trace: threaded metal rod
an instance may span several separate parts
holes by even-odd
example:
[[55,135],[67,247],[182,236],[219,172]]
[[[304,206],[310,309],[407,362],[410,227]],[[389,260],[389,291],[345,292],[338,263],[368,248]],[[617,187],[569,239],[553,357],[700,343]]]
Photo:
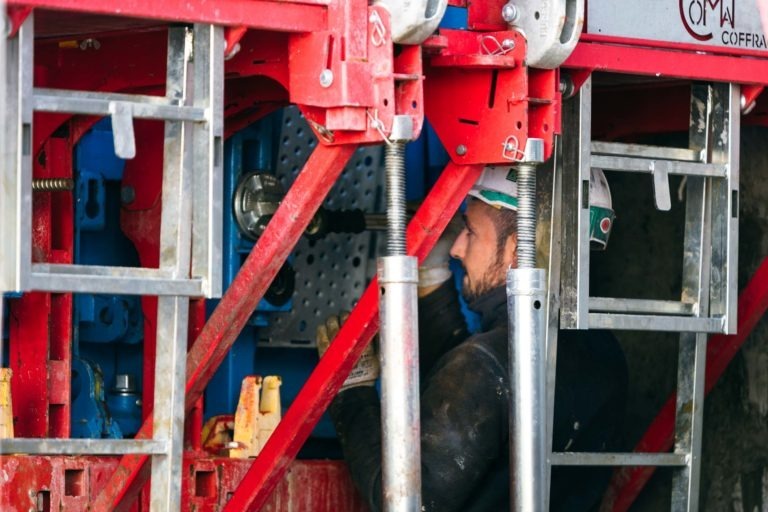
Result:
[[536,164],[524,163],[517,166],[517,183],[518,205],[517,219],[518,225],[518,268],[536,268],[536,249],[535,245],[536,233]]
[[385,155],[387,210],[387,223],[388,227],[387,244],[387,255],[392,256],[402,256],[406,254],[406,202],[404,144],[399,142],[394,142],[386,146]]
[[74,190],[74,180],[70,178],[45,178],[41,179],[32,179],[32,190],[38,192],[68,191]]

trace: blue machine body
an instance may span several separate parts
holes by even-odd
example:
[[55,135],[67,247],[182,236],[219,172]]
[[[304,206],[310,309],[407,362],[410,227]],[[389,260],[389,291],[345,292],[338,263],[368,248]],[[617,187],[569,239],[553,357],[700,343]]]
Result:
[[[72,437],[102,437],[119,438],[131,430],[131,424],[141,420],[141,407],[113,399],[116,374],[131,374],[141,383],[142,364],[143,317],[139,297],[126,295],[115,296],[84,294],[75,294],[74,299],[74,319],[72,429]],[[139,266],[138,252],[120,229],[121,184],[126,162],[115,156],[111,123],[108,118],[99,122],[80,140],[75,149],[75,227],[74,231],[75,263],[92,265]],[[123,423],[127,428],[121,429]]]

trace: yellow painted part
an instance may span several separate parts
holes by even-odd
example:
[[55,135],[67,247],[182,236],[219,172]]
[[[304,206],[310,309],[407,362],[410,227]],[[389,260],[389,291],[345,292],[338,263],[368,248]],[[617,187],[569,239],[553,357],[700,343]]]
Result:
[[203,448],[212,451],[218,452],[228,447],[232,439],[231,432],[234,427],[232,421],[226,421],[222,419],[223,415],[211,417],[204,425],[202,429]]
[[260,415],[259,408],[262,380],[261,376],[248,376],[242,381],[241,392],[235,417],[234,434],[234,441],[238,447],[230,450],[230,458],[246,458],[257,455],[260,450],[258,436]]
[[282,383],[280,376],[269,376],[265,378],[260,411],[261,415],[259,422],[259,443],[260,445],[259,452],[266,443],[276,428],[281,419],[280,393],[279,389]]
[[280,376],[266,376],[264,380],[260,410],[261,413],[277,413],[279,417],[281,412],[280,397],[279,389],[282,383]]
[[235,458],[257,457],[281,419],[280,388],[282,381],[279,376],[268,376],[263,379],[258,376],[249,376],[244,379],[241,388],[241,392],[235,417],[234,428],[234,442],[238,447],[230,450],[230,457]]
[[0,439],[14,438],[13,415],[12,408],[11,385],[12,370],[9,368],[0,368]]

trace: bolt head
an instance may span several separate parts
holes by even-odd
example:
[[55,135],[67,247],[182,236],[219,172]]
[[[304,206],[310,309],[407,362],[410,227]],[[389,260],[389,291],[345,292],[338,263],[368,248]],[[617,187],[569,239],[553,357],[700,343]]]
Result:
[[467,151],[467,147],[465,145],[461,144],[456,147],[456,153],[458,156],[462,156],[466,155]]
[[330,69],[324,69],[321,73],[319,77],[319,82],[322,87],[327,88],[331,86],[334,78],[333,73]]
[[507,23],[511,23],[516,22],[519,16],[519,12],[515,5],[511,3],[506,3],[502,8],[502,17]]
[[121,199],[122,203],[127,205],[133,203],[136,198],[136,193],[134,188],[130,186],[123,186],[121,189]]

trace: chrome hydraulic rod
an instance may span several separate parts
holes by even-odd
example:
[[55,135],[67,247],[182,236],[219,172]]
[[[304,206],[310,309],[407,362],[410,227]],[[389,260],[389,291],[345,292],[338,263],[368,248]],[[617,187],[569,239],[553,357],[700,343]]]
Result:
[[517,165],[518,207],[517,217],[518,225],[518,268],[510,268],[507,273],[507,300],[509,320],[509,380],[511,389],[509,410],[510,487],[511,511],[544,512],[546,504],[547,447],[546,440],[546,375],[545,326],[546,274],[543,269],[536,269],[536,164],[543,160],[543,145],[540,139],[528,139],[525,162]]
[[410,139],[410,130],[406,130],[388,143],[385,154],[387,207],[387,256],[378,259],[378,271],[380,315],[381,405],[382,411],[382,467],[383,509],[387,512],[421,512],[420,415],[417,292],[418,278],[418,261],[416,257],[406,255],[406,223],[404,142]]

